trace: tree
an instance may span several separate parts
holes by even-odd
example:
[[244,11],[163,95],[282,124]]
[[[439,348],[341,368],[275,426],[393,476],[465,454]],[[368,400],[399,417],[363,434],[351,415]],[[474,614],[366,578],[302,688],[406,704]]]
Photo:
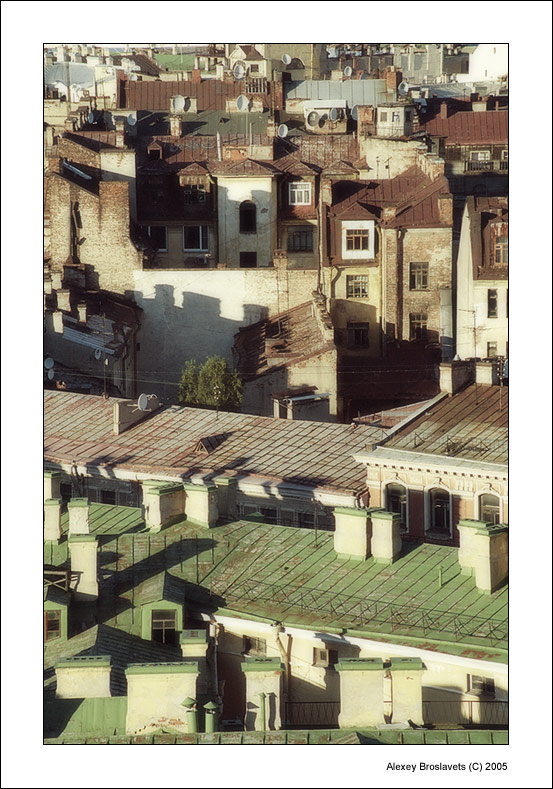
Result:
[[180,404],[206,406],[226,410],[235,410],[240,407],[242,400],[242,384],[237,372],[231,370],[226,360],[219,356],[211,356],[200,367],[194,359],[186,362],[179,385],[178,396]]

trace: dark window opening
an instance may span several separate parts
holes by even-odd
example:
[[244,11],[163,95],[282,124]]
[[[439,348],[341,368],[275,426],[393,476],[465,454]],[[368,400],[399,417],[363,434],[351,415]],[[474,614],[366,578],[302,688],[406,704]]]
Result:
[[361,322],[347,323],[347,342],[349,347],[368,347],[369,343],[369,323]]
[[240,252],[240,267],[245,268],[252,268],[257,266],[257,252]]
[[177,610],[152,610],[152,641],[159,643],[166,644],[177,645]]
[[204,185],[189,184],[184,187],[184,204],[206,204],[206,191]]
[[101,503],[113,505],[117,504],[116,503],[116,495],[115,491],[101,490],[100,493],[100,497]]
[[498,306],[497,289],[488,289],[487,295],[488,305],[488,318],[498,318]]
[[254,203],[247,201],[240,204],[239,215],[239,226],[240,232],[249,233],[256,233],[256,207]]
[[50,641],[59,638],[61,635],[61,610],[44,611],[44,641]]
[[158,251],[167,251],[167,228],[164,226],[148,226],[148,234],[152,243],[153,247]]
[[500,524],[500,504],[499,497],[492,494],[484,494],[480,496],[479,503],[479,520],[495,525]]
[[313,228],[309,227],[310,228],[290,228],[288,231],[288,251],[305,252],[313,252]]
[[419,314],[410,314],[410,340],[427,341],[427,315],[421,313]]
[[68,502],[72,497],[72,487],[71,483],[60,483],[60,495],[63,502]]
[[149,160],[152,161],[160,160],[161,158],[161,151],[156,148],[148,150],[148,154]]
[[495,697],[495,682],[493,678],[476,675],[468,675],[467,692],[477,695],[484,695],[492,697]]
[[494,358],[498,356],[497,342],[488,342],[487,345],[487,358]]
[[391,512],[400,514],[400,529],[403,533],[407,531],[407,498],[405,486],[394,484],[389,484],[386,489],[387,509]]
[[448,492],[440,489],[434,489],[430,491],[431,515],[431,531],[449,535],[450,533],[450,497]]
[[244,654],[252,656],[266,656],[266,640],[264,639],[245,636],[243,638],[243,650]]
[[208,233],[208,228],[205,226],[183,226],[183,249],[190,251],[207,251],[209,248]]

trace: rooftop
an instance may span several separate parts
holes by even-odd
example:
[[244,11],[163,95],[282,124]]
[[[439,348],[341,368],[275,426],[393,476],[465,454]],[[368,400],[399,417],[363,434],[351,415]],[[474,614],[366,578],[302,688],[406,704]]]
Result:
[[[280,620],[284,625],[378,640],[483,660],[506,662],[507,616],[507,590],[505,586],[491,595],[482,595],[475,586],[474,578],[461,574],[456,548],[405,542],[401,556],[390,566],[379,564],[372,559],[362,562],[338,558],[334,551],[332,533],[241,520],[206,530],[187,522],[178,523],[157,534],[105,533],[100,540],[99,558],[101,593],[97,610],[101,636],[115,638],[120,630],[137,638],[140,633],[140,619],[134,611],[139,602],[136,589],[167,571],[173,584],[185,580],[187,609],[271,621]],[[110,645],[99,642],[95,633],[87,631],[56,647],[56,658],[93,649],[89,654],[111,654]],[[46,562],[58,566],[67,542],[61,541],[57,557],[47,553]],[[139,643],[130,641],[129,646],[139,647]],[[440,567],[442,582],[437,584]]]
[[390,97],[390,93],[386,92],[386,79],[369,79],[365,80],[346,80],[342,81],[324,80],[309,80],[297,82],[284,83],[285,100],[298,99],[306,100],[345,99],[349,108],[355,105],[376,105]]
[[[162,111],[169,113],[170,109],[170,101],[173,96],[179,95],[198,99],[198,111],[211,110],[225,110],[227,100],[235,99],[246,91],[244,80],[227,82],[213,79],[206,79],[199,82],[185,80],[181,81],[141,81],[125,80],[122,95],[122,107],[135,110]],[[261,99],[266,106],[270,106],[270,96],[266,94],[255,94],[255,98]]]
[[388,448],[501,464],[506,464],[508,456],[508,387],[491,386],[472,384],[457,394],[444,399],[385,442],[384,449]]
[[446,138],[446,145],[467,145],[493,143],[508,144],[508,111],[465,112],[457,112],[447,118],[436,117],[420,127],[429,135]]
[[[364,449],[366,445],[381,438],[381,428],[277,419],[195,408],[164,406],[149,417],[118,436],[113,435],[113,404],[119,400],[62,392],[47,391],[44,403],[45,435],[45,460],[53,464],[70,463],[127,470],[144,474],[163,474],[178,478],[195,474],[216,475],[225,471],[240,476],[256,476],[289,483],[357,493],[363,489],[366,481],[362,466],[354,461],[353,454]],[[209,454],[195,452],[199,442],[215,435],[225,437]]]

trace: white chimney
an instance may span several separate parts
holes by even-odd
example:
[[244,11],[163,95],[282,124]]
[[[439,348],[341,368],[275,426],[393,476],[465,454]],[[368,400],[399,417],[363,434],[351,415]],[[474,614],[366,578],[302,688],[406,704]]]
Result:
[[59,542],[62,535],[61,524],[61,499],[57,498],[53,499],[48,499],[44,501],[44,540]]
[[76,600],[89,601],[98,597],[98,543],[95,536],[87,533],[70,533],[68,540],[70,557],[71,575],[71,587],[74,592]]
[[79,303],[77,306],[78,314],[78,318],[80,323],[86,323],[87,321],[87,304],[83,302],[84,303]]
[[57,303],[58,309],[69,312],[71,311],[70,294],[70,290],[66,289],[57,290]]
[[78,535],[89,534],[89,504],[87,498],[73,498],[68,502],[69,524],[69,535]]

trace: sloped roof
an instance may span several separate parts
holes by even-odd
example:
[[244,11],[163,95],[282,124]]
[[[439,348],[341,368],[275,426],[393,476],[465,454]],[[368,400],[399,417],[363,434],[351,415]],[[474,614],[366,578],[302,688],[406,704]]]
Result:
[[[148,418],[115,437],[113,433],[113,405],[120,399],[112,398],[106,401],[99,397],[59,391],[46,391],[44,395],[45,443],[45,460],[54,464],[73,462],[93,466],[130,469],[147,474],[163,473],[175,477],[186,477],[192,473],[220,474],[227,470],[238,476],[254,476],[341,491],[361,491],[366,482],[362,469],[353,459],[353,454],[381,437],[381,430],[368,427],[292,420],[280,420],[243,414],[174,406],[162,407]],[[228,438],[207,456],[198,455],[195,450],[199,440],[221,433],[228,434]]]
[[[205,79],[200,82],[188,81],[140,81],[128,80],[124,81],[123,100],[123,108],[128,108],[139,111],[141,110],[170,112],[171,97],[178,95],[197,98],[198,111],[211,110],[225,110],[227,100],[236,98],[246,92],[244,81],[225,82],[213,79]],[[261,99],[266,106],[270,106],[270,97],[266,94],[255,94],[255,97]]]
[[265,177],[277,174],[278,170],[269,162],[262,162],[249,159],[243,160],[217,163],[210,169],[215,175],[224,176],[263,176]]
[[285,100],[296,99],[312,100],[337,99],[345,99],[349,108],[355,105],[376,105],[390,97],[386,89],[386,79],[368,79],[366,80],[308,80],[297,82],[284,83]]
[[489,143],[504,144],[508,143],[508,112],[504,110],[499,111],[469,112],[458,112],[445,119],[437,116],[420,127],[429,135],[446,138],[446,145],[475,144],[482,144]]

